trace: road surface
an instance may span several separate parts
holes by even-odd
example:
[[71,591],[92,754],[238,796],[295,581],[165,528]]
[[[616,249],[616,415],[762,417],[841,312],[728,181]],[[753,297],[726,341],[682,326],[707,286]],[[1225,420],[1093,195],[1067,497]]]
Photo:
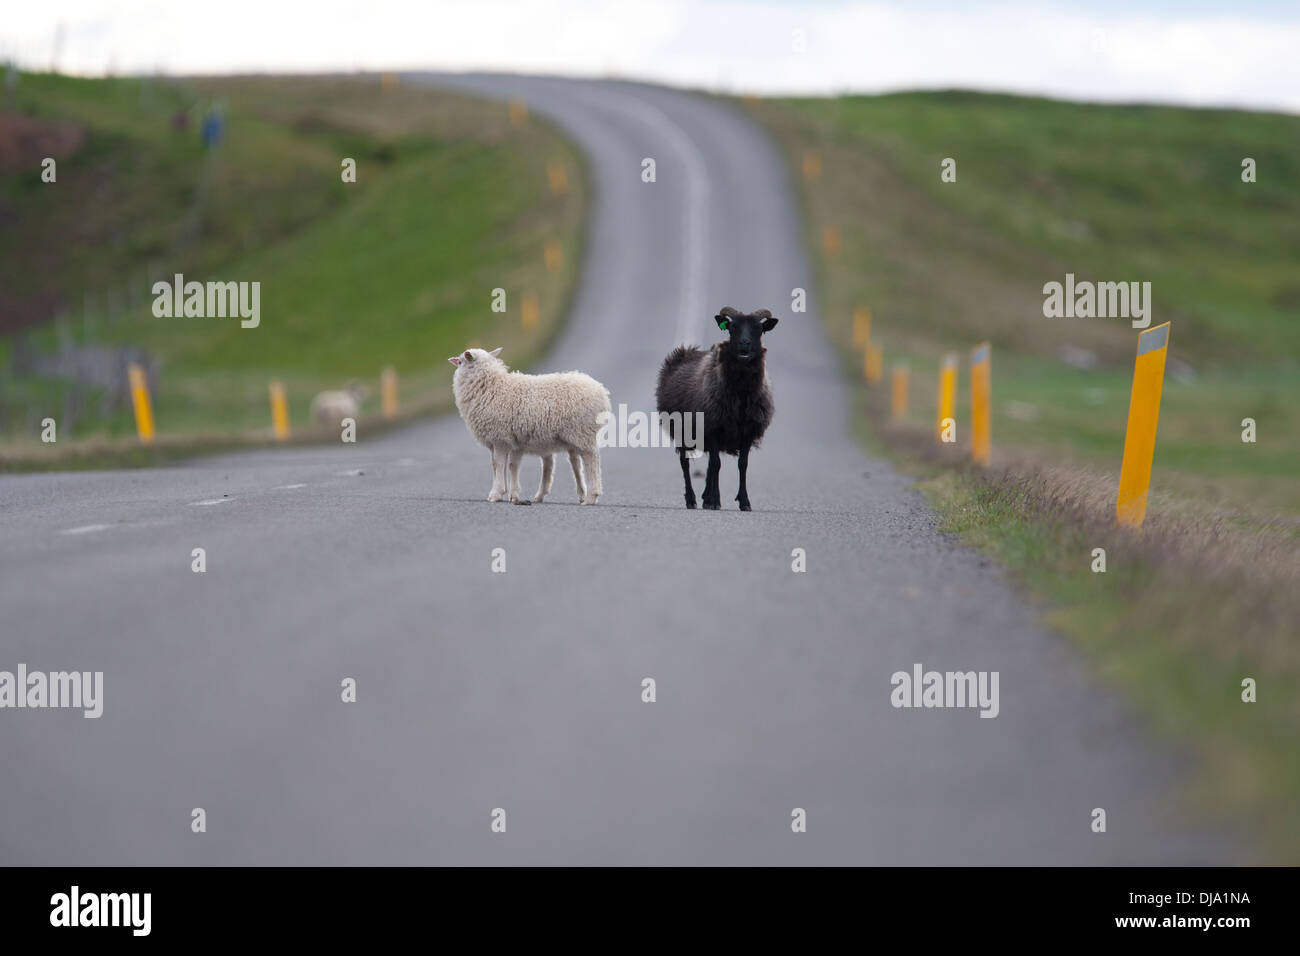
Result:
[[[551,502],[529,508],[487,503],[490,462],[454,416],[345,446],[245,452],[154,470],[0,477],[0,669],[104,671],[104,716],[52,710],[0,710],[0,862],[8,864],[952,864],[1207,863],[1235,860],[1234,841],[1183,818],[1177,797],[1192,768],[1149,733],[1132,708],[1098,685],[1068,641],[1039,625],[1031,608],[986,558],[953,542],[909,482],[851,438],[848,393],[820,326],[792,188],[774,145],[731,104],[641,85],[500,77],[422,78],[498,96],[521,95],[569,132],[588,155],[594,181],[589,247],[573,318],[543,370],[579,368],[599,377],[630,410],[651,410],[656,369],[672,345],[716,339],[710,316],[722,305],[771,309],[782,321],[765,340],[778,410],[767,440],[750,462],[751,514],[736,511],[734,460],[724,462],[722,512],[685,511],[675,457],[656,447],[604,451],[605,497],[597,507],[577,507],[568,468],[560,465]],[[923,669],[999,672],[999,716],[987,720],[972,709],[894,709],[890,675]],[[485,336],[510,353],[509,321],[485,313]],[[812,295],[807,313],[789,311],[796,286]],[[207,573],[191,572],[191,551],[206,549]],[[1107,832],[1092,833],[1093,808],[1105,808]],[[191,832],[192,809],[206,811],[206,833]],[[657,182],[641,181],[645,157],[656,159]],[[357,702],[341,701],[343,679],[356,680]],[[806,553],[806,574],[791,571],[795,548]],[[492,571],[494,549],[504,549],[506,573]],[[643,702],[643,679],[655,680],[655,702]],[[524,483],[534,489],[540,467],[529,461]],[[806,814],[806,832],[793,832],[796,807]],[[505,810],[505,833],[492,831],[496,809]]]

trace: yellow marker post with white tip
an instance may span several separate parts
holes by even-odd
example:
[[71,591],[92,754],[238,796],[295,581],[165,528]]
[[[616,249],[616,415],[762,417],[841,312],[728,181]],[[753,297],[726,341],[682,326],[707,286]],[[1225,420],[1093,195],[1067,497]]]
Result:
[[142,367],[133,363],[128,366],[129,383],[138,436],[142,443],[152,443],[155,436],[154,421],[146,376]]
[[287,441],[290,435],[288,407],[284,385],[279,380],[272,380],[269,385],[269,393],[271,408],[273,431],[274,436],[277,441]]
[[387,366],[381,372],[381,400],[382,414],[385,419],[391,421],[397,417],[398,409],[398,376],[393,366]]
[[866,383],[873,386],[880,383],[883,373],[883,355],[881,345],[869,341],[864,353]]
[[550,162],[547,166],[548,182],[552,195],[559,196],[567,194],[569,186],[566,168],[561,162]]
[[1147,505],[1159,411],[1171,324],[1167,322],[1144,332],[1139,336],[1121,469],[1116,512],[1118,525],[1140,528],[1143,524]]
[[958,368],[958,357],[954,352],[944,356],[940,370],[936,425],[936,438],[942,442],[945,429],[945,420],[956,420],[954,415]]
[[544,260],[546,271],[554,273],[562,270],[564,261],[562,244],[555,240],[547,240],[544,244]]
[[991,343],[985,342],[975,347],[971,354],[971,423],[972,459],[976,464],[989,465],[991,456]]
[[861,306],[854,309],[853,339],[852,343],[854,347],[859,348],[865,347],[870,341],[871,336],[872,314],[870,308],[865,306]]
[[893,366],[891,385],[891,417],[896,421],[900,421],[906,417],[908,404],[909,380],[909,369],[907,365],[902,363],[898,363]]
[[540,317],[540,305],[537,295],[533,293],[526,293],[522,299],[521,318],[522,327],[526,331],[531,331],[537,327]]

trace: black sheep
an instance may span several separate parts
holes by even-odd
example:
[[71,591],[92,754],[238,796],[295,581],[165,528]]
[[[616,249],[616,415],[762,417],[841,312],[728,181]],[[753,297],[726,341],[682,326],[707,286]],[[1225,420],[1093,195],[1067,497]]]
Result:
[[765,371],[765,350],[760,337],[779,323],[766,308],[747,315],[725,306],[714,318],[721,330],[729,333],[729,339],[706,350],[684,346],[674,349],[666,358],[659,374],[656,398],[661,422],[665,422],[678,453],[685,485],[686,508],[696,508],[686,448],[681,446],[680,423],[693,413],[703,413],[703,439],[700,447],[710,455],[702,506],[715,511],[721,507],[718,480],[721,452],[738,456],[739,491],[736,497],[742,511],[751,511],[745,480],[750,449],[758,445],[773,417],[774,403]]

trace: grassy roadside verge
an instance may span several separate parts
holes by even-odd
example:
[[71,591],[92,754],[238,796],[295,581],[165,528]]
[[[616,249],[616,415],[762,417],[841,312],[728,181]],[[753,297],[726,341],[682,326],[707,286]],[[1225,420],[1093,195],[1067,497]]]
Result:
[[[154,86],[145,97],[137,80],[95,81],[25,75],[20,88],[29,122],[78,129],[81,143],[60,160],[57,185],[39,182],[39,164],[4,178],[6,208],[19,222],[6,263],[6,314],[13,326],[52,296],[67,299],[62,319],[23,332],[23,347],[46,355],[130,346],[157,363],[153,399],[159,438],[151,450],[137,446],[129,403],[46,374],[11,375],[0,397],[0,470],[150,464],[197,452],[266,443],[270,435],[267,383],[276,378],[286,385],[295,441],[332,438],[307,424],[308,405],[316,392],[357,378],[371,387],[359,429],[369,435],[386,424],[378,417],[380,368],[392,365],[400,375],[402,420],[450,407],[450,368],[444,358],[470,345],[503,346],[511,364],[525,367],[547,347],[567,309],[582,252],[586,178],[579,153],[554,128],[534,118],[512,125],[505,106],[427,88],[381,84],[380,78],[224,78]],[[241,329],[238,319],[154,317],[147,269],[161,277],[261,283],[261,323]],[[221,145],[208,152],[170,122],[178,110],[202,114],[212,103],[223,107],[226,133]],[[94,308],[81,309],[81,289],[106,281],[122,286],[119,295],[94,298]],[[56,445],[41,445],[37,425],[47,415],[61,421]],[[548,186],[547,163],[565,167],[569,188],[557,195]],[[0,368],[13,368],[18,338],[11,334],[0,348]],[[525,326],[521,316],[525,294],[537,297],[537,319]],[[356,183],[341,181],[342,158],[356,159]],[[95,215],[77,217],[93,184]],[[492,311],[493,289],[505,290],[505,312]],[[548,269],[543,252],[549,243],[561,253]]]
[[[1195,786],[1179,804],[1253,832],[1261,859],[1295,862],[1300,854],[1300,650],[1294,634],[1300,615],[1300,501],[1293,476],[1300,462],[1293,273],[1285,259],[1296,247],[1297,177],[1252,194],[1237,178],[1240,157],[1265,155],[1290,170],[1295,158],[1274,154],[1300,127],[1293,117],[1067,104],[962,94],[922,94],[820,101],[757,101],[748,107],[775,134],[799,186],[809,247],[816,249],[824,319],[854,382],[862,437],[912,471],[951,533],[997,557],[1042,604],[1047,622],[1075,639],[1099,675],[1141,705],[1163,738],[1200,758]],[[1110,318],[1052,326],[1042,316],[1042,286],[1069,271],[1094,280],[1152,280],[1156,321],[1174,321],[1150,513],[1141,535],[1114,528],[1113,506],[1136,331]],[[965,447],[937,448],[932,437],[938,359],[986,339],[994,342],[994,467],[984,472],[965,465]],[[852,308],[870,304],[887,365],[902,358],[911,365],[911,416],[890,423],[887,390],[861,385],[861,358],[852,347]],[[1270,424],[1268,444],[1242,445],[1239,421],[1248,416]],[[962,439],[968,383],[964,354],[957,415]],[[831,256],[821,245],[826,227],[841,231],[841,251]],[[958,183],[940,182],[940,162],[958,158]],[[821,159],[820,176],[800,175],[809,151]],[[1244,678],[1257,681],[1258,702],[1242,702]],[[1093,573],[1094,548],[1106,549],[1106,573]]]

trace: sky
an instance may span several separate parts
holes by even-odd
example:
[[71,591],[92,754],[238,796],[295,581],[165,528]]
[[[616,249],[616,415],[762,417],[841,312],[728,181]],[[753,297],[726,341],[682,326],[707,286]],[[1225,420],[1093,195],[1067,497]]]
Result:
[[46,0],[32,4],[11,0],[0,20],[0,59],[11,58],[23,66],[81,74],[375,71],[396,69],[495,70],[642,79],[732,93],[828,94],[954,87],[1041,94],[1072,99],[1253,107],[1300,113],[1300,1],[1207,3],[1202,0],[1044,0],[968,0],[747,0],[352,0],[220,0]]

